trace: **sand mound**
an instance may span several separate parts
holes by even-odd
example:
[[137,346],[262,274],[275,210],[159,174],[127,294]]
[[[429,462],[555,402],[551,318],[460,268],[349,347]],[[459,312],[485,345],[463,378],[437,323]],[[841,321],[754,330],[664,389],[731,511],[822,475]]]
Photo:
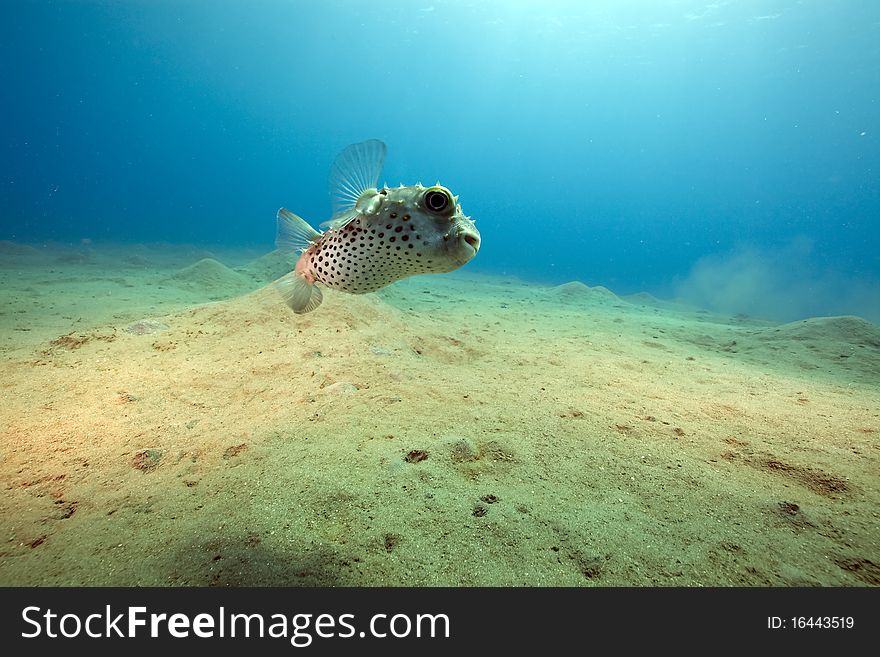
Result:
[[767,354],[768,360],[785,354],[802,369],[831,373],[837,371],[847,372],[861,382],[871,384],[880,383],[880,328],[861,318],[852,316],[815,318],[794,322],[770,329],[764,329],[757,337],[752,349]]
[[769,339],[801,341],[826,342],[835,342],[858,346],[870,347],[876,349],[880,348],[880,328],[864,319],[853,316],[815,318],[789,323],[774,329],[765,336]]
[[238,291],[252,287],[249,279],[218,261],[210,258],[205,258],[174,273],[170,278],[175,284],[187,287],[213,291],[228,290],[232,295]]
[[657,307],[661,307],[669,302],[660,301],[661,300],[647,292],[641,292],[625,296],[623,298],[635,304],[652,306]]
[[40,251],[29,245],[21,244],[12,241],[4,240],[0,240],[0,256],[4,257],[37,256],[41,255]]
[[94,257],[92,252],[80,250],[71,250],[61,253],[54,258],[54,263],[65,265],[73,265],[90,264],[94,262]]
[[261,283],[265,283],[273,281],[288,273],[293,269],[293,265],[288,257],[277,249],[254,260],[237,270],[243,274],[248,276]]
[[123,257],[122,265],[126,267],[144,268],[149,267],[152,265],[151,261],[143,256],[136,254]]
[[548,291],[551,296],[563,301],[569,302],[580,300],[594,303],[621,302],[620,298],[608,289],[602,286],[590,287],[579,281],[573,281],[552,288]]
[[684,338],[690,343],[719,352],[735,354],[737,358],[770,367],[831,377],[841,377],[859,383],[876,385],[880,378],[880,328],[859,317],[847,316],[809,319],[771,327],[738,327],[731,325],[724,329],[716,326],[712,333],[702,332],[694,333]]
[[186,254],[187,257],[191,259],[201,260],[206,259],[218,260],[218,257],[213,251],[201,248],[195,248],[189,250]]

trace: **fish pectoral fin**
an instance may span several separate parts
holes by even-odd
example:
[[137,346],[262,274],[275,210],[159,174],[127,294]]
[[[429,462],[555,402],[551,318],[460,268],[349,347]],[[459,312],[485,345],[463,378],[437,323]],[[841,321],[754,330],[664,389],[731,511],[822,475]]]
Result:
[[382,141],[373,139],[363,142],[349,145],[336,157],[330,170],[329,185],[334,216],[355,207],[360,197],[368,190],[375,190],[381,173],[388,147]]
[[294,271],[276,280],[273,284],[275,288],[281,295],[287,305],[297,314],[303,314],[313,311],[322,303],[323,297],[321,290],[314,283],[310,283]]
[[325,230],[337,230],[345,226],[360,215],[357,210],[352,209],[348,211],[343,212],[320,224],[320,227]]
[[277,215],[277,231],[275,243],[277,249],[290,256],[297,255],[322,235],[303,219],[284,208],[279,208]]

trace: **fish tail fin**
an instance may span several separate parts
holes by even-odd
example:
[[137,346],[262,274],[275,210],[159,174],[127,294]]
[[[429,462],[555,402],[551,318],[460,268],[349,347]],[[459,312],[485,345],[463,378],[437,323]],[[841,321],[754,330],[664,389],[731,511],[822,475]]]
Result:
[[284,208],[279,208],[277,215],[277,231],[275,243],[277,249],[289,255],[297,255],[304,250],[322,234],[313,228],[303,219]]
[[287,305],[297,314],[303,314],[313,311],[322,303],[323,297],[321,290],[313,283],[309,283],[305,278],[295,272],[291,272],[275,281],[273,284],[275,288],[281,295]]

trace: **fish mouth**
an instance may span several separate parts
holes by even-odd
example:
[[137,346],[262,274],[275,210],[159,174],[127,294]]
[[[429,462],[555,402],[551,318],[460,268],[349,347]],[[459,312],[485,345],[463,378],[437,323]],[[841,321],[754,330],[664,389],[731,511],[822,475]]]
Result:
[[469,233],[463,234],[463,239],[473,250],[475,255],[479,251],[480,240],[479,236]]
[[452,258],[457,266],[463,266],[472,260],[476,255],[478,251],[478,241],[475,245],[473,241],[462,238],[459,241]]
[[459,233],[459,242],[462,252],[467,254],[466,259],[469,260],[475,256],[479,250],[481,241],[479,233],[473,232],[468,230],[464,230]]
[[478,232],[466,228],[459,229],[453,234],[448,234],[443,238],[448,240],[447,252],[450,259],[456,267],[462,266],[474,258],[480,247],[480,236]]

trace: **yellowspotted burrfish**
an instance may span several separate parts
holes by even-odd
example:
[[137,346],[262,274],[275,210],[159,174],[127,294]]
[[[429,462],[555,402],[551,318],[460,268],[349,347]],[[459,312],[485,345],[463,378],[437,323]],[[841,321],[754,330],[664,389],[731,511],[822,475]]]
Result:
[[294,270],[276,281],[275,286],[294,313],[307,313],[318,307],[324,298],[318,285],[355,294],[371,292],[403,278],[421,274],[450,272],[469,262],[480,248],[480,235],[471,218],[463,214],[457,197],[440,184],[425,188],[421,185],[376,188],[387,149],[382,141],[370,140],[346,147],[335,159],[330,172],[330,190],[334,215],[321,225],[325,232],[316,231],[306,221],[283,208],[278,211],[276,245],[278,249],[295,257]]

